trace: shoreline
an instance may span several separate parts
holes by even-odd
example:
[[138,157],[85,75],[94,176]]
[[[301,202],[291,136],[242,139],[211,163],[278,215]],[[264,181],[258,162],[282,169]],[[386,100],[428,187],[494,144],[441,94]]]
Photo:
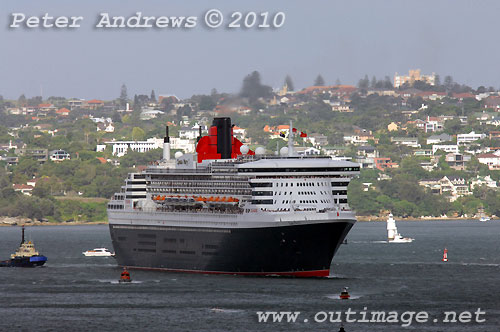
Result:
[[[400,217],[393,217],[398,221],[409,221],[416,222],[433,221],[442,220],[440,221],[455,220],[473,220],[478,218],[472,217],[426,217],[422,218],[404,217],[406,218]],[[368,222],[372,221],[377,222],[386,222],[387,220],[387,216],[382,217],[378,216],[356,216],[358,222]],[[496,217],[492,217],[492,220],[496,219]]]
[[48,222],[34,221],[30,219],[24,218],[20,219],[14,218],[0,218],[0,227],[17,226],[24,226],[28,227],[37,226],[68,226],[91,225],[106,225],[109,223],[106,221],[82,221],[60,222]]

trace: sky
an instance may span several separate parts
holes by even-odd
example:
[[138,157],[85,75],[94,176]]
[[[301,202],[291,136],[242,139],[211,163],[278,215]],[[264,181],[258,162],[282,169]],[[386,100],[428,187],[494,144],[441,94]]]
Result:
[[[213,87],[222,92],[238,92],[244,77],[255,70],[260,72],[263,83],[279,89],[286,75],[290,75],[297,90],[312,85],[316,76],[321,73],[327,84],[334,84],[338,78],[344,84],[355,84],[366,74],[380,79],[417,68],[424,74],[437,73],[443,78],[450,74],[456,82],[476,87],[480,85],[500,87],[500,45],[497,31],[500,1],[426,0],[309,0],[240,1],[220,0],[105,0],[1,0],[0,5],[0,95],[15,100],[23,93],[28,97],[40,95],[110,100],[119,97],[121,84],[126,84],[129,94],[149,94],[153,88],[157,95],[173,94],[183,98],[196,94],[209,94]],[[134,28],[100,29],[96,27],[100,13],[129,18],[137,12],[150,16],[196,16],[195,28]],[[22,13],[26,16],[82,16],[81,26],[77,28],[11,28],[13,13]],[[226,28],[233,12],[269,12],[269,18],[282,11],[286,21],[280,28]],[[211,29],[204,25],[204,16],[209,9],[218,9],[224,16],[223,26]]]

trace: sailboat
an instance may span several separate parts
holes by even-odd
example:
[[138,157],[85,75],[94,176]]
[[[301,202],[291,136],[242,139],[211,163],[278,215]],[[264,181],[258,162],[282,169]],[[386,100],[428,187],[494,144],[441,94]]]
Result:
[[481,222],[483,222],[490,221],[490,217],[487,216],[484,211],[484,208],[482,206],[478,209],[478,213],[480,217],[479,220]]
[[387,220],[387,224],[388,240],[389,243],[410,243],[415,239],[404,237],[400,234],[398,232],[395,219],[393,217],[392,213],[390,213]]

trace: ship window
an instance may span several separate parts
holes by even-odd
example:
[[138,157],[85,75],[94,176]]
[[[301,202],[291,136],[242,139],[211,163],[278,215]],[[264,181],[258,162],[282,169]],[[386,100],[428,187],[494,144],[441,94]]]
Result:
[[215,252],[214,252],[202,252],[202,255],[209,256],[214,256],[219,254]]
[[180,251],[181,254],[189,254],[194,255],[195,253],[195,251]]
[[154,253],[157,251],[154,249],[148,249],[138,248],[137,251],[142,252],[147,252]]
[[154,234],[138,234],[138,237],[141,238],[156,238],[156,235]]
[[162,250],[163,253],[171,253],[175,254],[176,252],[176,250]]
[[155,246],[156,244],[156,242],[142,241],[138,241],[138,244],[141,245]]
[[273,204],[273,200],[252,200],[252,204]]
[[205,244],[203,247],[206,249],[217,249],[220,247],[217,245],[209,244]]
[[176,243],[177,241],[177,239],[173,238],[164,238],[164,242],[169,243]]
[[272,187],[272,183],[250,183],[250,186],[253,187]]

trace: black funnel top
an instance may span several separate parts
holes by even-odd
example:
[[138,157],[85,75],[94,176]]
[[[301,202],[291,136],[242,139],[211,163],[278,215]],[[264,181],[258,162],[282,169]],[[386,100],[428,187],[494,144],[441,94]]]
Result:
[[221,154],[221,159],[230,159],[232,151],[232,139],[231,128],[232,130],[231,119],[228,117],[222,117],[220,118],[214,118],[212,126],[216,126],[217,130],[217,153]]
[[164,138],[164,143],[170,143],[169,134],[169,128],[170,127],[166,126],[166,134]]

